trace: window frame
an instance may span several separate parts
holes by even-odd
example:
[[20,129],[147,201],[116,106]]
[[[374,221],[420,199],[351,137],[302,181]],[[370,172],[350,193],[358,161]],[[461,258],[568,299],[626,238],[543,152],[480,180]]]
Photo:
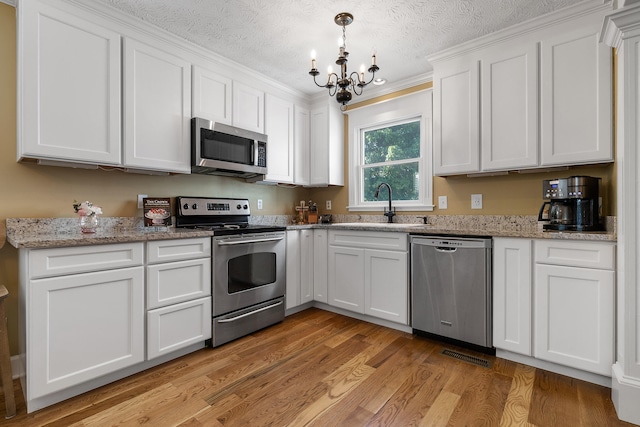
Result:
[[364,132],[417,120],[420,124],[420,151],[421,155],[418,161],[419,177],[418,181],[419,191],[418,200],[406,201],[393,200],[393,207],[398,211],[433,211],[433,186],[432,121],[432,89],[417,92],[348,111],[349,177],[349,211],[382,211],[388,206],[388,199],[382,196],[379,201],[364,202],[363,197],[363,169],[364,163],[363,142]]

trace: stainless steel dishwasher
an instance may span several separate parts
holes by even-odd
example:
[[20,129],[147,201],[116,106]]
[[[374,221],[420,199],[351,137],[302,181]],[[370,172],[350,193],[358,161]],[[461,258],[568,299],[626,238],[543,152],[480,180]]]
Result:
[[472,238],[411,236],[412,327],[415,334],[437,337],[442,337],[446,340],[482,351],[492,353],[491,288],[491,262],[492,240],[488,238]]

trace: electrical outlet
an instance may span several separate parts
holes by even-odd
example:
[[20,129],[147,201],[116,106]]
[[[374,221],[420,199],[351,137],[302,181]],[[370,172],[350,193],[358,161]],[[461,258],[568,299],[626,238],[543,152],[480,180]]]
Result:
[[332,209],[331,204],[331,200],[327,200],[326,203],[326,210],[330,210]]
[[472,194],[471,197],[471,209],[482,209],[482,194]]
[[257,202],[257,209],[259,210],[263,209],[263,203],[262,199],[258,199]]
[[142,209],[143,207],[143,199],[149,197],[145,194],[138,194],[137,197],[137,205],[138,209]]
[[439,196],[438,199],[438,208],[441,209],[447,209],[448,201],[447,196]]

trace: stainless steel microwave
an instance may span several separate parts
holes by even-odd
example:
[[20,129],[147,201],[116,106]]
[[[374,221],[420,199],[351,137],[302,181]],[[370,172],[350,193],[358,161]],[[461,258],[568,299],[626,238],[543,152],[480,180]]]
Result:
[[192,173],[230,176],[256,180],[263,179],[267,171],[267,135],[254,132],[200,118],[192,118]]

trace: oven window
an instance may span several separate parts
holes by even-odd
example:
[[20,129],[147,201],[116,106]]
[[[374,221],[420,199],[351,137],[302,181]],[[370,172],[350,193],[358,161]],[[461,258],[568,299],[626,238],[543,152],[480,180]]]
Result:
[[263,252],[261,253],[254,253],[241,256],[229,260],[228,265],[228,292],[231,294],[273,283],[276,281],[276,253]]

